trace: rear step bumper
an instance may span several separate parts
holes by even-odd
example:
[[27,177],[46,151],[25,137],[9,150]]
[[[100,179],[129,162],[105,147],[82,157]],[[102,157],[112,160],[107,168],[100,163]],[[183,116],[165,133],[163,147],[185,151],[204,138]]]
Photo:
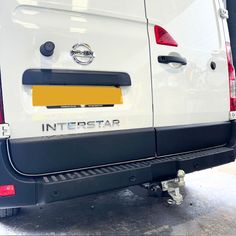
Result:
[[187,154],[183,154],[143,161],[130,164],[123,164],[91,169],[87,170],[76,171],[55,175],[49,175],[42,177],[26,177],[15,172],[9,162],[7,150],[6,140],[0,140],[0,185],[6,185],[10,184],[15,186],[16,191],[16,195],[8,197],[0,197],[0,208],[7,208],[20,207],[48,203],[77,197],[126,187],[152,181],[160,181],[170,179],[176,177],[177,171],[181,169],[188,173],[213,167],[232,162],[235,160],[236,146],[236,122],[232,122],[228,137],[229,141],[225,147],[220,147],[202,151],[198,151]]
[[129,164],[124,164],[74,172],[63,174],[46,176],[39,179],[38,182],[38,196],[39,203],[48,203],[86,195],[92,194],[139,184],[151,181],[158,180],[158,181],[176,177],[177,171],[181,169],[188,173],[199,170],[201,170],[228,163],[234,161],[234,151],[232,148],[222,147],[204,151],[202,151],[189,154],[178,155],[167,158],[150,160]]

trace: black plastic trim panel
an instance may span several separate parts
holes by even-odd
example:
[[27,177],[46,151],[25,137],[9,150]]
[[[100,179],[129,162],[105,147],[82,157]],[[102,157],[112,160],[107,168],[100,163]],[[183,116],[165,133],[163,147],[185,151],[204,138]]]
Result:
[[35,179],[18,175],[13,169],[9,162],[7,152],[6,144],[6,140],[0,140],[0,185],[14,185],[15,187],[16,195],[9,197],[0,197],[0,209],[3,208],[11,208],[24,206],[28,206],[37,204],[37,195],[36,191],[37,189]]
[[30,175],[37,175],[77,169],[109,164],[121,162],[132,161],[155,156],[155,131],[151,127],[146,129],[129,130],[119,131],[103,132],[74,135],[67,135],[56,137],[33,138],[25,139],[13,139],[9,140],[10,158],[16,170],[23,174]]
[[91,71],[65,70],[60,70],[38,69],[27,69],[23,75],[23,79],[22,83],[25,85],[83,85],[106,86],[131,86],[131,80],[129,74],[122,72],[113,72]]
[[211,147],[214,147],[224,145],[229,142],[231,135],[231,122],[220,122],[222,123],[203,124],[195,125],[177,126],[158,128],[156,128],[157,155],[160,156],[180,153],[199,150]]
[[162,156],[200,150],[224,145],[228,143],[231,136],[231,122],[222,122],[224,123],[210,124],[157,128],[156,133],[154,128],[92,133],[83,134],[59,136],[21,139],[13,139],[9,140],[10,157],[13,165],[19,173],[27,175],[41,175],[49,173],[53,173],[91,167],[130,161],[134,161],[157,156]]

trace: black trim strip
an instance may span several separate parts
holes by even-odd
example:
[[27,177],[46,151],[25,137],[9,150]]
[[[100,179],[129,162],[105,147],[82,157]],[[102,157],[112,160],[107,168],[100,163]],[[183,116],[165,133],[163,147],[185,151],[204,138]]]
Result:
[[60,70],[38,69],[29,69],[24,72],[23,77],[22,83],[25,85],[83,85],[106,86],[131,86],[131,80],[129,74],[122,72],[112,72],[92,71],[88,71],[66,70]]

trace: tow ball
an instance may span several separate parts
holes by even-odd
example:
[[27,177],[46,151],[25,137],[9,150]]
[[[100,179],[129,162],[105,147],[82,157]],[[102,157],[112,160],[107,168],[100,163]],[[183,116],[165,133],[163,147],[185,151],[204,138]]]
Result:
[[185,186],[185,180],[184,182],[185,173],[183,170],[179,170],[177,174],[177,178],[174,179],[161,182],[162,187],[162,191],[164,192],[166,191],[170,197],[167,201],[168,204],[173,205],[181,205],[183,202],[183,196],[180,192],[180,188]]
[[150,195],[160,197],[167,195],[169,198],[166,202],[170,205],[181,205],[183,202],[183,196],[180,192],[180,188],[184,187],[185,185],[184,176],[185,178],[185,173],[183,170],[179,170],[177,173],[177,178],[165,181],[163,181],[160,183],[147,183],[142,186],[148,190]]

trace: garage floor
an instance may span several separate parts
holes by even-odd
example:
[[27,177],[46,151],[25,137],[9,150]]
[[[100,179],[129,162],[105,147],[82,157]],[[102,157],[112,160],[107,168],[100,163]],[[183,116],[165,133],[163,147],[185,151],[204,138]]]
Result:
[[126,234],[133,235],[201,235],[236,235],[236,163],[214,169],[191,174],[186,177],[186,196],[183,205],[179,206],[166,206],[163,199],[148,197],[146,191],[139,187],[135,187],[101,195],[91,196],[70,201],[53,204],[47,206],[24,209],[21,211],[20,215],[13,219],[3,220],[0,224],[0,235],[6,235],[21,234],[23,235],[42,234],[97,235],[122,235]]

